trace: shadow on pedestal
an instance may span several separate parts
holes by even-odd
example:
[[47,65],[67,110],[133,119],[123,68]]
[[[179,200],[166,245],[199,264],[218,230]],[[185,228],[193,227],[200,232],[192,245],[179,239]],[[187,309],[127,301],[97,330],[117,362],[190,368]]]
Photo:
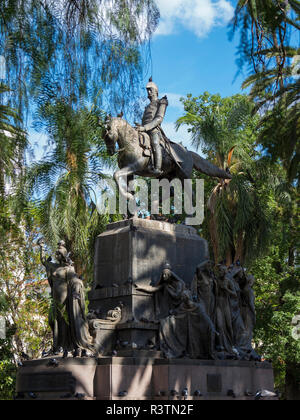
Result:
[[59,365],[54,368],[49,365],[49,359],[27,362],[19,369],[17,381],[17,392],[20,399],[40,399],[45,400],[74,399],[127,400],[224,400],[230,399],[245,400],[254,400],[255,393],[260,389],[274,390],[273,370],[271,364],[267,363],[232,361],[209,361],[176,359],[172,360],[149,358],[147,354],[132,351],[127,357],[91,359],[57,359]]

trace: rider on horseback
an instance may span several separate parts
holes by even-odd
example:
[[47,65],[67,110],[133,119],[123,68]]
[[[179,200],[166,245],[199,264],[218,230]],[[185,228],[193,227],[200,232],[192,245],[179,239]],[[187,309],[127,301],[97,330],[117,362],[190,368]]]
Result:
[[151,77],[146,87],[148,94],[148,99],[150,100],[150,104],[145,108],[145,110],[142,121],[142,125],[137,127],[138,132],[146,132],[149,134],[151,141],[151,145],[153,150],[155,162],[154,167],[154,175],[161,175],[162,165],[162,149],[160,143],[162,137],[162,133],[161,124],[163,122],[168,104],[167,96],[161,99],[158,99],[158,95],[159,91],[157,85],[152,81]]

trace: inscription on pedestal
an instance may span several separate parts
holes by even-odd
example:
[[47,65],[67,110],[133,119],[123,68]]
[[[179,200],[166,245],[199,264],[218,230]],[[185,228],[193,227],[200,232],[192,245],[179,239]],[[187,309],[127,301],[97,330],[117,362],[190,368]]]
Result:
[[207,377],[207,392],[212,393],[221,393],[222,391],[222,376],[219,374],[208,374]]
[[53,372],[49,373],[27,374],[20,375],[18,383],[18,392],[26,393],[27,392],[70,392],[72,393],[75,389],[76,381],[72,374],[68,372],[58,373]]

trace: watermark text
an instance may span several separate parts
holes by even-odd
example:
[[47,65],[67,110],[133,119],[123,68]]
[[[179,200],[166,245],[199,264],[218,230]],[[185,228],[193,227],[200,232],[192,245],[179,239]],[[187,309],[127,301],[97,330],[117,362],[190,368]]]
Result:
[[6,60],[4,56],[0,55],[0,80],[2,80],[6,79]]
[[6,338],[6,323],[5,318],[0,316],[0,338],[1,340],[5,340]]
[[193,180],[187,179],[183,181],[178,179],[169,180],[165,179],[160,180],[154,179],[148,182],[146,180],[137,178],[127,183],[123,178],[122,185],[118,185],[114,180],[107,180],[106,186],[98,200],[97,207],[99,214],[129,214],[133,216],[138,215],[146,216],[153,215],[186,215],[185,222],[186,225],[197,226],[202,225],[204,218],[204,180],[199,179]]
[[292,337],[296,340],[300,340],[300,315],[297,315],[293,318],[292,323],[293,328],[292,331]]

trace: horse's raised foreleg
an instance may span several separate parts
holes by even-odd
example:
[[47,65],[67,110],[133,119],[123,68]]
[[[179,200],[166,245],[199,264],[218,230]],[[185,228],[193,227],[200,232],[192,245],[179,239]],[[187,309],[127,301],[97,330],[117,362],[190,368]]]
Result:
[[128,190],[128,185],[130,181],[132,179],[135,172],[134,168],[133,168],[129,166],[124,168],[123,168],[118,171],[114,174],[114,178],[116,182],[119,189],[120,194],[129,201],[134,200],[134,196]]
[[[131,213],[130,208],[134,208],[135,199],[134,195],[129,192],[129,185],[132,180],[133,182],[134,176],[134,172],[133,168],[131,168],[127,167],[117,172],[114,176],[116,182],[118,186],[120,193],[126,200],[126,209],[127,207],[126,213],[123,214],[129,219],[133,217],[138,217],[138,213],[137,211],[133,214]],[[127,200],[129,201],[128,206],[127,204]],[[129,206],[132,205],[131,207]]]

